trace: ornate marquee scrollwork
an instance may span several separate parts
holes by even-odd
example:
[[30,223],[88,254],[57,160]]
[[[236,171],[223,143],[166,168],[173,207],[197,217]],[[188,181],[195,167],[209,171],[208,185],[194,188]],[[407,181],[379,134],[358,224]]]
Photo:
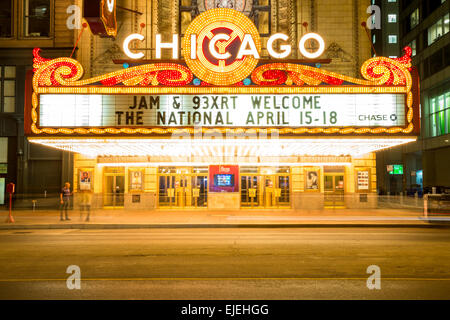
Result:
[[33,86],[36,87],[64,86],[77,87],[95,84],[100,84],[104,86],[113,86],[122,84],[126,86],[155,86],[159,85],[168,86],[182,86],[187,85],[193,80],[193,74],[188,68],[179,64],[171,63],[157,63],[128,68],[104,75],[84,80],[80,80],[84,73],[84,69],[78,61],[68,58],[59,58],[51,60],[40,57],[39,53],[40,49],[34,49],[34,66],[35,74],[33,80]]
[[361,66],[361,73],[364,79],[358,79],[313,67],[305,65],[286,63],[274,63],[262,65],[254,70],[251,76],[253,82],[258,85],[267,86],[293,85],[302,86],[306,85],[311,86],[317,86],[322,84],[333,85],[341,85],[345,82],[356,85],[371,86],[396,85],[411,86],[412,80],[408,69],[411,67],[411,48],[405,47],[405,56],[396,59],[392,59],[383,57],[376,57],[368,60]]

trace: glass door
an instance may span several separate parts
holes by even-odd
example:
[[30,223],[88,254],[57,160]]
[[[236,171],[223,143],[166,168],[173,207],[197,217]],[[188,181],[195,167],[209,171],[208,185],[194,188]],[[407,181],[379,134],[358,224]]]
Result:
[[175,201],[175,194],[174,190],[175,180],[175,176],[173,175],[168,175],[170,176],[163,175],[165,176],[159,176],[159,194],[158,192],[159,200],[159,206],[172,206],[172,205]]
[[266,208],[272,207],[276,206],[276,192],[275,194],[276,188],[276,177],[274,176],[263,176],[263,182],[264,182],[262,186],[264,188],[263,191],[263,203]]
[[258,208],[280,208],[282,207],[289,208],[291,204],[290,201],[290,181],[289,168],[262,168],[264,169],[259,169],[258,174],[245,173],[241,173],[241,207]]
[[168,175],[164,175],[159,177],[159,206],[164,207],[166,206],[171,207],[180,207],[182,208],[190,204],[187,200],[186,193],[188,189],[187,183],[188,179],[183,175],[172,174]]
[[263,176],[264,185],[261,186],[265,189],[262,190],[264,207],[271,208],[290,207],[290,178],[289,174],[282,172],[278,172],[273,174]]
[[288,176],[278,176],[277,187],[279,190],[278,204],[281,206],[290,206],[290,177]]
[[192,181],[192,191],[191,193],[192,197],[191,201],[194,207],[207,207],[207,199],[208,181],[207,183],[208,177],[205,175],[195,175],[191,177]]
[[174,193],[175,197],[173,205],[177,207],[183,208],[187,206],[191,206],[191,199],[188,195],[190,194],[191,187],[188,183],[188,177],[184,175],[178,175],[178,173],[175,177]]
[[105,207],[123,207],[124,205],[125,175],[105,174],[105,181],[104,204]]
[[256,207],[260,206],[260,201],[259,197],[260,193],[258,189],[259,186],[258,181],[258,176],[254,175],[241,175],[241,207]]
[[325,207],[336,208],[341,207],[345,207],[345,200],[344,195],[345,191],[344,174],[342,173],[325,173],[324,177],[324,181],[325,201],[324,203]]
[[207,207],[208,180],[207,173],[204,169],[180,168],[171,167],[169,168],[159,168],[159,194],[158,192],[159,207],[179,208],[192,207]]

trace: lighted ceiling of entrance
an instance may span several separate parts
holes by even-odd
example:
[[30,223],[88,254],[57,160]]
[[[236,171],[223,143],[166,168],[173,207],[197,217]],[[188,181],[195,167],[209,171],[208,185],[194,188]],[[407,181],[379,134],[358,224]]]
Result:
[[326,138],[304,139],[160,139],[94,138],[30,138],[31,142],[92,157],[103,156],[129,156],[180,157],[267,157],[276,156],[281,157],[304,156],[357,156],[411,142],[416,140],[416,137],[406,138],[380,138],[361,139],[351,138],[341,139]]

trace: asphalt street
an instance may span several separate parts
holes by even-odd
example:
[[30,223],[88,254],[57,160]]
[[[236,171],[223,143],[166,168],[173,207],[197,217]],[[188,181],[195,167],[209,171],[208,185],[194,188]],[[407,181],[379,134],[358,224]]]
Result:
[[[10,230],[0,231],[0,299],[450,299],[450,228],[323,228],[237,229],[183,229],[87,230]],[[368,276],[367,267],[371,265],[379,266],[381,273],[381,289],[368,290],[366,283]],[[81,273],[81,289],[68,290],[66,280],[71,275],[65,272],[70,265],[79,266]]]

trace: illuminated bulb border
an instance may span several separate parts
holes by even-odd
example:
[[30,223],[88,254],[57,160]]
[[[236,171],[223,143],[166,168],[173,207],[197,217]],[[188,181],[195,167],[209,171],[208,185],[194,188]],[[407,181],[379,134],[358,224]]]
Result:
[[30,138],[30,142],[72,152],[76,152],[94,158],[98,156],[146,156],[153,157],[154,161],[160,161],[162,157],[175,157],[172,161],[188,161],[182,158],[188,157],[190,161],[198,161],[200,156],[205,162],[207,157],[223,157],[233,159],[241,158],[250,161],[257,158],[266,162],[286,160],[290,157],[305,156],[358,156],[379,150],[415,141],[414,137],[405,137],[401,138],[375,138],[369,139],[353,138],[339,139],[333,138],[301,139],[279,139],[275,141],[256,139],[192,139],[170,140],[164,139],[102,138]]
[[[194,133],[194,128],[78,128],[74,129],[66,128],[38,128],[37,124],[38,120],[37,109],[39,105],[39,94],[52,93],[61,94],[65,93],[76,94],[175,94],[179,93],[190,94],[301,94],[338,93],[346,94],[355,93],[406,93],[406,98],[408,123],[406,127],[349,128],[296,128],[270,129],[281,134],[350,134],[411,133],[414,128],[412,121],[414,116],[413,112],[412,77],[408,70],[411,66],[409,57],[396,59],[382,57],[371,58],[361,66],[361,73],[366,80],[361,80],[307,66],[284,63],[275,63],[262,66],[253,71],[252,80],[256,83],[262,83],[264,72],[287,71],[288,75],[287,81],[293,81],[300,85],[304,82],[316,85],[325,82],[340,80],[356,83],[363,86],[325,86],[317,87],[273,86],[266,87],[260,86],[229,87],[193,86],[186,86],[193,80],[193,74],[189,69],[178,64],[170,63],[153,64],[135,67],[80,81],[84,71],[80,63],[70,58],[61,58],[50,60],[39,57],[39,49],[35,49],[33,88],[31,116],[32,120],[31,129],[34,134],[62,134],[66,135],[77,134],[85,135],[90,134],[140,134],[147,135],[185,132]],[[267,129],[225,128],[203,128],[203,133],[212,130],[220,133],[231,132],[259,132]],[[161,81],[170,83],[175,87],[165,87],[157,86]],[[105,86],[89,86],[87,85],[103,81]],[[126,87],[112,86],[120,82],[124,83]],[[385,86],[387,82],[392,86]]]

